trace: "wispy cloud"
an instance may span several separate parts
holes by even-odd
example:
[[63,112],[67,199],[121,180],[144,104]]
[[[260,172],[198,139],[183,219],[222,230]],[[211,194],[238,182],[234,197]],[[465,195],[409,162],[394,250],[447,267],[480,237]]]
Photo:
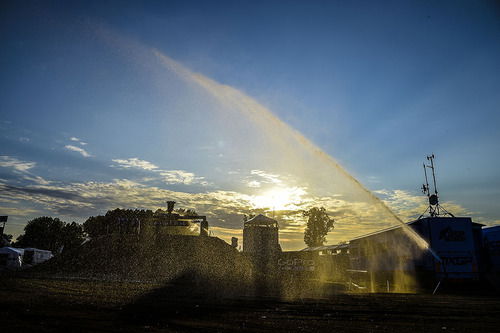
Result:
[[251,170],[251,175],[255,175],[260,177],[262,182],[277,184],[281,184],[282,182],[281,178],[280,180],[280,175],[269,173],[262,170]]
[[37,184],[43,185],[47,185],[51,183],[51,181],[49,181],[40,176],[32,175],[26,175],[22,177],[25,180],[30,181]]
[[247,184],[248,187],[257,188],[261,187],[261,183],[260,182],[255,180],[250,180],[252,181],[248,181]]
[[21,161],[14,157],[6,156],[0,156],[0,167],[4,167],[11,168],[19,172],[26,172],[30,169],[34,167],[35,167],[36,163],[34,162],[27,162]]
[[82,141],[82,140],[76,137],[71,137],[70,140],[76,142],[80,143],[79,144],[84,146],[88,144],[87,143]]
[[71,145],[66,145],[65,148],[72,151],[80,153],[83,157],[91,157],[92,155],[90,154],[84,149],[83,148]]
[[165,170],[158,172],[162,177],[163,181],[167,184],[186,184],[184,185],[197,184],[206,185],[209,183],[204,180],[204,177],[197,176],[193,173],[182,170]]
[[259,188],[266,184],[283,185],[284,183],[281,175],[271,173],[261,170],[254,169],[250,171],[250,175],[245,177],[241,180],[245,183],[247,187],[254,188]]
[[[158,175],[163,182],[167,184],[180,184],[191,185],[193,184],[208,185],[208,182],[203,178],[205,177],[198,176],[191,172],[183,170],[167,170],[161,169],[156,165],[151,162],[133,157],[135,158],[121,159],[113,159],[112,161],[118,164],[118,167],[125,168],[129,168],[140,169],[153,172]],[[148,180],[154,179],[153,177]]]
[[120,167],[125,168],[134,168],[146,170],[154,170],[158,169],[158,166],[148,161],[143,160],[136,158],[131,158],[127,159],[113,159],[112,161],[118,164]]
[[30,162],[22,161],[14,157],[8,156],[0,156],[0,167],[9,168],[22,179],[38,184],[43,185],[47,185],[51,183],[42,177],[34,175],[29,171],[36,166],[36,162]]
[[29,208],[21,208],[11,207],[7,207],[3,206],[5,207],[1,207],[1,210],[2,214],[5,214],[9,216],[24,216],[37,213],[37,210]]

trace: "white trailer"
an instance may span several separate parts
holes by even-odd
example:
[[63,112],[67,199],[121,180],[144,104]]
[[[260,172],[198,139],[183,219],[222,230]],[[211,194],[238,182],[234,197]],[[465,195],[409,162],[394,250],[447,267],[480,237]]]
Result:
[[23,260],[23,264],[28,265],[35,265],[41,263],[50,259],[53,257],[52,252],[47,250],[43,250],[35,248],[25,248],[24,251]]
[[24,249],[9,247],[0,248],[0,269],[16,269],[22,267],[22,258],[23,260]]

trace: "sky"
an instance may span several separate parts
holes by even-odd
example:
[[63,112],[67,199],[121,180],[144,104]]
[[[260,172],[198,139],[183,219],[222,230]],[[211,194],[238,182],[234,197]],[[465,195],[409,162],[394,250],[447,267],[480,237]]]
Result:
[[419,191],[424,179],[422,165],[427,155],[434,153],[439,194],[443,207],[456,215],[468,216],[485,225],[500,225],[500,174],[500,130],[500,7],[496,1],[77,1],[3,1],[0,10],[0,213],[9,216],[5,232],[18,236],[31,218],[47,215],[81,223],[112,208],[163,209],[169,199],[208,217],[213,234],[226,240],[233,236],[241,237],[243,214],[262,213],[275,217],[280,224],[280,239],[283,250],[303,249],[303,210],[322,205],[337,222],[327,238],[329,245],[417,217],[426,209],[426,197]]

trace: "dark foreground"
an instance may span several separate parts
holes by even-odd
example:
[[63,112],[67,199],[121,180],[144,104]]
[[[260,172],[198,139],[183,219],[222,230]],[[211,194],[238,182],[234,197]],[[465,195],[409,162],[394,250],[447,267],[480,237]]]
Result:
[[500,317],[500,299],[496,297],[475,296],[379,294],[340,294],[327,299],[302,299],[288,300],[269,298],[242,297],[229,299],[205,292],[198,292],[204,288],[193,288],[188,284],[162,285],[154,283],[124,282],[110,282],[69,279],[37,278],[0,276],[0,327],[2,332],[49,332],[56,331],[79,332],[174,332],[182,331],[205,332],[236,331],[271,332],[488,332],[499,331]]

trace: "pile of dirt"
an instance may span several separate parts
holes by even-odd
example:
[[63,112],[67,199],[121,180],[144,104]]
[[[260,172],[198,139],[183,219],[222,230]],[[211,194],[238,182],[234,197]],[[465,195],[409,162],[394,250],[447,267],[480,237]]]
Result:
[[318,280],[301,278],[280,269],[275,265],[279,258],[279,254],[264,257],[244,255],[219,238],[196,236],[164,234],[148,237],[114,234],[93,239],[74,250],[59,255],[44,263],[21,273],[37,277],[83,279],[111,281],[146,282],[160,283],[171,296],[172,291],[198,298],[223,298],[237,296],[270,296],[291,299],[307,297],[319,297],[338,292],[335,288],[323,284]]
[[113,280],[124,280],[155,281],[168,282],[180,276],[191,276],[195,280],[197,275],[216,281],[223,281],[227,285],[239,285],[251,280],[251,264],[245,257],[227,243],[216,237],[206,237],[165,234],[146,239],[131,235],[107,235],[87,242],[75,250],[57,256],[43,264],[32,268],[28,273],[65,277],[91,278]]

